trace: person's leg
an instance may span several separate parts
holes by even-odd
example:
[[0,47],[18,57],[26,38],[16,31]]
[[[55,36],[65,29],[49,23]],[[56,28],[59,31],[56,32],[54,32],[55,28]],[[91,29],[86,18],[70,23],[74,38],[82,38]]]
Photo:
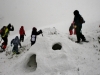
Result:
[[22,35],[22,42],[24,42],[24,35]]
[[31,41],[31,47],[34,43],[35,45],[35,41]]
[[80,36],[82,40],[82,41],[86,41],[86,40],[85,36],[81,33],[80,32]]
[[77,28],[75,29],[76,33],[77,41],[75,42],[80,42],[80,32],[79,28]]
[[14,45],[12,51],[12,52],[16,52],[15,49],[16,49]]
[[14,46],[12,52],[18,54],[19,54],[18,50],[18,46]]
[[8,39],[9,38],[6,37],[2,38],[4,42],[3,42],[1,47],[4,51],[6,49],[8,41]]

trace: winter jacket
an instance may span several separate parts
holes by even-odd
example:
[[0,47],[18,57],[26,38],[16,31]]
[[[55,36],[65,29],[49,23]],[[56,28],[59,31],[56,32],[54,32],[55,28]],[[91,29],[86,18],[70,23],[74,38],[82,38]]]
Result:
[[8,24],[8,26],[4,26],[5,28],[5,29],[2,36],[1,35],[2,38],[7,37],[8,37],[8,35],[10,31],[14,31],[14,27],[12,26],[10,25],[12,24]]
[[35,43],[37,36],[38,35],[42,33],[42,30],[37,31],[37,28],[35,31],[34,27],[31,34],[31,41],[33,42],[34,41]]
[[17,35],[13,40],[12,38],[11,45],[13,44],[13,45],[18,47],[19,44],[21,48],[21,44],[19,39]]
[[80,15],[78,10],[74,11],[74,16],[75,14],[74,19],[74,24],[76,27],[77,29],[77,27],[82,28],[82,24],[85,23],[85,22],[82,16]]
[[82,16],[80,15],[78,10],[75,10],[74,13],[74,19],[73,23],[76,31],[76,34],[79,34],[80,33],[82,28],[82,24],[85,23],[85,22]]
[[19,31],[20,36],[21,35],[25,35],[25,31],[23,26],[22,25]]

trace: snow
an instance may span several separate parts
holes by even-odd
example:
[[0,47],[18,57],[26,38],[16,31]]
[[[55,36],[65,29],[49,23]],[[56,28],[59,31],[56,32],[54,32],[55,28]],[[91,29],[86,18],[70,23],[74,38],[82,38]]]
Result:
[[[5,8],[0,7],[0,9],[2,13],[0,14],[1,16],[0,20],[1,24],[0,27],[2,27],[1,25],[4,25],[9,23],[10,20],[13,25],[14,23],[15,31],[10,33],[8,42],[8,46],[5,52],[1,53],[0,54],[0,75],[100,75],[100,44],[98,41],[98,37],[100,37],[100,29],[99,24],[100,26],[100,20],[99,13],[100,13],[99,9],[99,5],[100,1],[98,0],[92,0],[85,1],[87,0],[81,1],[77,0],[76,2],[73,0],[62,0],[64,1],[58,0],[51,0],[47,2],[46,0],[41,0],[43,1],[38,0],[30,1],[23,0],[19,1],[15,1],[9,0],[10,1],[1,0],[0,2],[0,6],[2,6]],[[69,35],[69,30],[68,30],[70,25],[73,20],[73,12],[76,8],[79,9],[79,10],[86,22],[87,23],[83,24],[82,32],[85,36],[88,41],[89,39],[89,43],[84,42],[80,44],[75,43],[76,39],[76,35]],[[12,52],[12,48],[10,44],[11,39],[15,37],[16,35],[19,36],[18,32],[19,28],[22,24],[23,26],[24,24],[26,32],[25,41],[21,43],[23,47],[18,49],[22,53],[18,55],[13,55]],[[33,26],[37,26],[37,30],[42,29],[43,31],[43,37],[42,34],[38,35],[36,43],[32,46],[30,44],[30,40],[31,30]],[[53,49],[56,44],[61,45],[58,47],[62,49]],[[14,10],[14,11],[6,13],[7,12],[6,8],[10,8],[7,10]],[[25,12],[26,11],[24,7],[27,7],[28,12]],[[29,11],[32,11],[35,9],[34,13],[33,14]],[[13,5],[15,7],[10,6],[9,4]],[[29,17],[33,15],[36,15],[33,17]],[[35,22],[34,23],[31,21],[35,20]],[[17,17],[14,20],[13,17]],[[62,12],[57,12],[60,10]],[[66,15],[67,11],[69,13]],[[12,14],[11,18],[9,16]],[[23,6],[20,5],[23,3]],[[20,11],[20,14],[17,12]],[[29,16],[27,15],[25,14],[29,14]],[[8,17],[10,18],[8,21]],[[33,5],[33,8],[29,8],[32,7]],[[93,7],[92,8],[92,9],[89,8]],[[41,11],[41,12],[38,11],[42,10]],[[26,18],[27,16],[28,20]],[[30,4],[29,6],[27,5]],[[24,11],[25,13],[23,14]]]

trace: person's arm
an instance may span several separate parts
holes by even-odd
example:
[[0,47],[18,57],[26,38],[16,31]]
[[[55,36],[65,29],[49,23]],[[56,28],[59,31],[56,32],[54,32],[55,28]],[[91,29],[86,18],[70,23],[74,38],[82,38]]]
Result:
[[24,32],[25,37],[26,35],[25,30],[23,30]]
[[19,39],[19,43],[20,47],[22,47],[20,41]]
[[39,30],[37,33],[37,35],[44,33],[41,31],[43,30]]
[[14,40],[13,38],[11,41],[11,47]]
[[10,29],[10,31],[14,31],[14,29],[13,24]]

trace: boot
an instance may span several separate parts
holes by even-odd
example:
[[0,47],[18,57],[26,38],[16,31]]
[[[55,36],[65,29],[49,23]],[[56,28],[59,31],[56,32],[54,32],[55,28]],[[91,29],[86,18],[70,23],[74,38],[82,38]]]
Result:
[[80,43],[80,41],[75,41],[75,43]]
[[15,53],[18,54],[20,54],[20,52]]

